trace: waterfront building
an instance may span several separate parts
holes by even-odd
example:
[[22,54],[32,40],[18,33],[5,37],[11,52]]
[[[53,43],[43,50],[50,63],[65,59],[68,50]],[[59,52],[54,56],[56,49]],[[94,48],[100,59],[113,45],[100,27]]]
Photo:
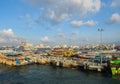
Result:
[[34,48],[32,44],[24,42],[22,42],[19,47],[20,50],[27,51],[33,50]]

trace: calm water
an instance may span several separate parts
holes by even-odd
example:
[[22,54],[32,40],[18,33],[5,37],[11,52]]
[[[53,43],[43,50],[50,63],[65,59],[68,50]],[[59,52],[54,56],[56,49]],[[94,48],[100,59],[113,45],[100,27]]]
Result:
[[112,77],[98,73],[94,73],[92,72],[86,73],[82,71],[73,69],[61,68],[55,68],[51,66],[41,65],[32,65],[17,67],[12,67],[0,64],[0,84],[120,84],[120,77]]

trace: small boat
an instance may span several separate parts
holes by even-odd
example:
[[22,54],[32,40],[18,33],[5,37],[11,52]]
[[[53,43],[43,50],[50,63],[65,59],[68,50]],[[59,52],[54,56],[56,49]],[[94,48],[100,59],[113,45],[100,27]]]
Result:
[[110,63],[110,64],[112,75],[120,75],[120,60],[112,60]]
[[92,58],[88,61],[99,63],[108,63],[106,62],[110,61],[110,59],[102,55],[97,55],[99,56],[95,56],[95,58]]
[[31,56],[27,55],[24,56],[23,54],[18,52],[12,52],[14,51],[10,52],[2,53],[0,55],[0,63],[6,64],[12,66],[17,66],[30,64],[34,63],[32,59],[31,60]]

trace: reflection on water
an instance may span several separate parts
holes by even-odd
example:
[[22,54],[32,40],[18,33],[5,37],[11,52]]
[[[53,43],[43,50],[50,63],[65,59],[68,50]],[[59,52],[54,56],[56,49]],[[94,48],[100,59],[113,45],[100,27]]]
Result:
[[83,72],[79,70],[70,69],[64,68],[55,68],[51,66],[39,65],[32,65],[16,67],[12,67],[4,65],[1,65],[0,63],[0,84],[120,84],[120,76],[115,77],[111,77],[107,75],[105,75],[98,73],[89,72],[89,73],[87,72]]

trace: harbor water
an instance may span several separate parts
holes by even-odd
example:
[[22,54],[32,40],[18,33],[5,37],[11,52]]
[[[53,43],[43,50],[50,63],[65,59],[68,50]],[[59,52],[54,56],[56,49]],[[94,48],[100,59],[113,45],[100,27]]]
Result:
[[37,64],[25,66],[13,67],[5,65],[0,64],[0,84],[120,84],[120,76],[116,76],[112,77],[112,76],[99,73],[93,72],[87,72],[75,69],[65,68],[54,67],[47,65],[39,65]]

